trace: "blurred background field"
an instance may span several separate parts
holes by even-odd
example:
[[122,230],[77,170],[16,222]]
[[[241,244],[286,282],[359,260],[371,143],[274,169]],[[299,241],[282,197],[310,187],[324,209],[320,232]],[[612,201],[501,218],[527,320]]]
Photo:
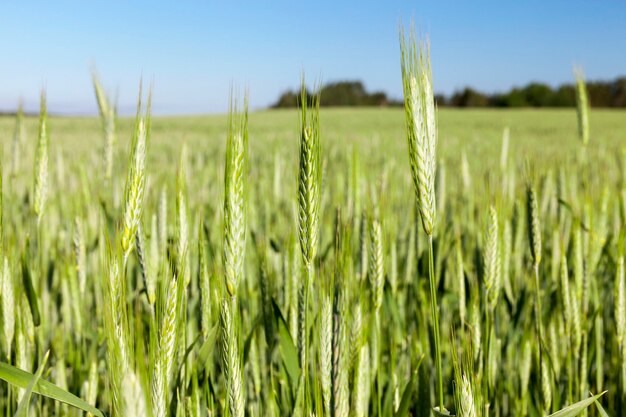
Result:
[[[439,133],[438,157],[453,167],[458,165],[462,152],[466,153],[472,173],[478,174],[499,166],[503,131],[507,126],[510,131],[510,158],[521,167],[528,158],[541,170],[566,161],[575,155],[580,143],[578,139],[576,109],[457,109],[445,108],[438,111]],[[349,159],[353,148],[357,150],[366,166],[379,167],[381,162],[395,165],[407,163],[403,109],[395,108],[321,108],[322,145],[325,150]],[[195,115],[191,116],[160,116],[153,119],[152,138],[148,153],[148,170],[155,175],[174,175],[178,151],[185,142],[190,146],[192,158],[202,156],[211,157],[212,165],[224,165],[218,152],[223,152],[227,127],[227,115]],[[269,152],[285,156],[294,165],[298,149],[298,110],[263,110],[250,113],[250,154],[252,159],[265,160],[266,166],[252,166],[255,171],[265,169],[270,175],[271,167],[267,166]],[[79,157],[91,158],[95,163],[101,156],[101,121],[94,117],[54,117],[50,118],[50,150],[52,158],[58,151],[71,159]],[[591,139],[594,145],[589,147],[589,155],[599,155],[609,163],[614,155],[614,164],[619,160],[621,148],[626,145],[626,109],[593,109],[590,113]],[[119,118],[116,164],[126,165],[133,118]],[[9,163],[11,144],[15,127],[15,118],[3,115],[0,119],[0,134],[3,139],[4,163]],[[25,146],[34,149],[37,137],[37,117],[25,117]],[[609,170],[604,170],[595,174],[604,176]],[[367,172],[376,176],[376,169]],[[452,172],[449,179],[455,181]]]

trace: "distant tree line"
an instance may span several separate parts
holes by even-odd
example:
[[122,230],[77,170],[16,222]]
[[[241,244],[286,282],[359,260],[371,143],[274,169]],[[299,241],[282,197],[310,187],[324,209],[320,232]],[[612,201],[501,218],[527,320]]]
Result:
[[[390,100],[384,92],[375,92],[371,93],[367,92],[361,81],[341,81],[325,84],[321,89],[320,106],[387,106],[401,103]],[[276,103],[271,106],[273,108],[282,108],[297,107],[300,100],[300,91],[296,91],[288,90],[281,95]],[[311,100],[311,94],[307,91],[307,95]]]
[[[454,93],[450,96],[440,95],[435,96],[438,106],[447,107],[572,107],[576,105],[575,89],[574,84],[564,84],[554,88],[546,84],[534,82],[520,88],[513,88],[509,92],[489,94],[467,87]],[[358,81],[342,81],[326,84],[321,89],[321,106],[398,106],[403,105],[401,101],[388,98],[386,93],[380,91],[371,93],[367,92],[362,82]],[[611,81],[594,81],[586,83],[591,107],[626,108],[626,77],[621,77]],[[283,93],[271,107],[276,108],[297,107],[300,97],[300,91],[289,91]]]
[[[564,84],[553,89],[548,85],[541,83],[533,82],[521,88],[514,88],[506,93],[486,94],[468,87],[454,93],[451,97],[437,96],[439,106],[464,107],[572,107],[576,105],[575,88],[573,84]],[[615,107],[622,108],[626,107],[626,76],[610,81],[595,81],[587,83],[587,89],[591,107]]]

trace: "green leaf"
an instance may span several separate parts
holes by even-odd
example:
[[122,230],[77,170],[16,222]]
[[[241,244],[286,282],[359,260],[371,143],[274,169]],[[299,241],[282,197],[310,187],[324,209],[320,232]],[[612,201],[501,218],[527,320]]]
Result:
[[298,384],[297,389],[292,415],[292,417],[304,417],[305,413],[304,412],[304,386],[305,384],[303,378],[299,378],[301,379],[296,383]]
[[417,372],[414,372],[411,377],[404,390],[399,407],[393,417],[406,417],[408,414],[410,405],[413,395],[415,378],[417,378]]
[[297,350],[293,342],[293,340],[289,332],[287,324],[277,304],[273,299],[272,303],[274,308],[274,315],[278,326],[279,344],[282,355],[283,364],[290,378],[292,387],[296,386],[300,378],[300,368]]
[[430,417],[431,403],[430,376],[426,367],[423,363],[422,363],[418,371],[419,378],[416,411],[416,417]]
[[566,407],[552,414],[547,417],[574,417],[578,415],[590,405],[607,392],[606,390],[602,393],[588,398]]
[[601,417],[609,417],[608,413],[606,412],[602,406],[599,401],[595,400],[595,404],[599,414],[600,414]]
[[41,377],[49,356],[49,350],[44,356],[43,360],[38,369],[36,373],[32,378],[26,389],[26,390],[19,404],[14,417],[28,416],[29,407],[32,395],[33,390],[35,386]]
[[205,369],[207,361],[212,357],[216,344],[217,336],[219,328],[219,323],[216,323],[209,332],[205,341],[202,345],[199,351],[198,356],[198,368],[197,370],[199,374]]
[[22,255],[21,263],[22,269],[22,278],[25,291],[31,312],[34,326],[37,327],[40,325],[41,320],[38,305],[38,298],[34,286],[33,286],[31,274],[28,266],[26,258],[26,254],[27,250],[26,249]]
[[[102,412],[81,399],[70,393],[49,382],[22,370],[5,363],[0,363],[0,378],[10,384],[19,388],[27,389],[32,382],[32,392],[36,393],[55,400],[75,407],[99,417],[105,417]],[[38,371],[40,377],[44,362]]]

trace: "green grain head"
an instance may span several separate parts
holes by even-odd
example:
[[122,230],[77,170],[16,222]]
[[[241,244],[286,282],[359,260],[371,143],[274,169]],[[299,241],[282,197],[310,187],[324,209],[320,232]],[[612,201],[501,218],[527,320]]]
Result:
[[35,157],[34,174],[34,194],[33,207],[38,223],[40,223],[44,210],[47,199],[48,187],[48,147],[49,137],[48,139],[46,95],[42,90],[40,98],[39,133]]
[[124,213],[121,235],[121,247],[124,257],[125,263],[135,244],[136,235],[141,219],[144,203],[144,199],[147,175],[146,170],[146,156],[150,133],[150,124],[151,94],[149,96],[146,114],[142,116],[141,101],[141,88],[140,91],[140,96],[137,107],[137,113],[134,127],[131,139],[131,150],[125,188]]
[[581,69],[575,67],[574,72],[576,83],[576,101],[577,105],[578,127],[579,138],[584,146],[587,146],[589,142],[589,105],[587,91],[584,78],[584,75]]
[[244,100],[243,112],[239,114],[236,104],[231,101],[231,109],[229,115],[229,124],[227,136],[226,161],[224,179],[225,183],[224,208],[224,240],[223,257],[226,288],[230,296],[235,296],[244,271],[245,242],[246,238],[246,212],[245,201],[247,168],[248,128],[247,96]]
[[430,52],[427,42],[422,42],[418,45],[412,30],[407,41],[403,31],[400,38],[401,54],[401,65],[403,85],[406,126],[406,133],[408,145],[411,172],[424,231],[430,237],[433,233],[436,212],[435,195],[436,161],[437,131],[436,122],[436,110],[434,100],[430,62]]
[[319,95],[315,95],[312,100],[312,108],[308,107],[309,99],[303,78],[301,90],[299,171],[298,176],[298,230],[302,256],[306,268],[310,269],[316,256],[318,239],[320,195],[321,191],[321,166],[320,143],[319,102]]

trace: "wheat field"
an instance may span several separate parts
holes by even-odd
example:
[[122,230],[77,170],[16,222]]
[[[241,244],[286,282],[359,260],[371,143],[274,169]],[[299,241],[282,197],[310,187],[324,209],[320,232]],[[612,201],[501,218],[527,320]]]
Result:
[[588,108],[581,80],[579,109],[540,110],[434,110],[427,50],[410,42],[402,47],[405,109],[306,109],[247,112],[247,98],[232,96],[230,114],[217,116],[151,117],[149,92],[143,90],[136,117],[119,117],[95,76],[94,83],[100,118],[47,116],[43,93],[40,116],[0,117],[2,164],[0,307],[1,314],[0,414],[8,416],[225,416],[527,416],[622,415],[626,409],[626,296],[623,259],[626,218],[626,112]]

